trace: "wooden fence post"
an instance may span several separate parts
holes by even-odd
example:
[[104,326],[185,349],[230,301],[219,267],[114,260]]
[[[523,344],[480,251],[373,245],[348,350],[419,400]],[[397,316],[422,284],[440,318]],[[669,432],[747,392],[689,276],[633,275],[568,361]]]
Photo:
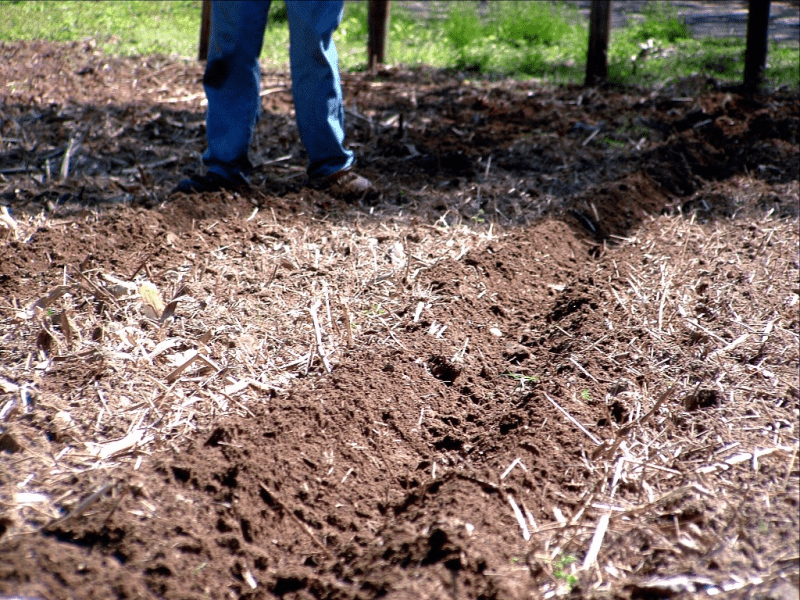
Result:
[[744,76],[744,88],[748,91],[755,92],[762,83],[766,64],[768,41],[768,27],[770,4],[770,0],[749,0]]
[[368,9],[368,25],[369,29],[368,42],[368,66],[370,70],[374,69],[377,64],[383,64],[385,59],[390,7],[390,0],[369,0]]
[[210,31],[211,15],[211,0],[202,0],[202,6],[201,21],[200,36],[198,52],[198,60],[203,61],[207,60]]
[[592,0],[590,12],[590,27],[585,86],[591,86],[603,82],[607,76],[607,58],[611,11],[611,0]]

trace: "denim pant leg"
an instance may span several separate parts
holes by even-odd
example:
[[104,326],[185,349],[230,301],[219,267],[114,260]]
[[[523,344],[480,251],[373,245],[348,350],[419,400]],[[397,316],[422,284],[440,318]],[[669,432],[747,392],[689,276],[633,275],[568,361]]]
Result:
[[207,120],[207,136],[208,148],[202,157],[209,170],[226,177],[230,177],[238,173],[245,174],[253,167],[248,158],[248,151],[260,110],[260,69],[258,59],[261,51],[270,1],[240,1],[214,0],[212,4],[212,15],[208,58],[203,83],[208,101]]
[[309,158],[308,175],[312,177],[326,176],[348,167],[354,162],[353,153],[344,148],[344,107],[338,65],[338,57],[332,35],[341,21],[343,9],[343,1],[329,1],[287,0],[287,9],[290,34],[290,59],[294,101],[298,128]]

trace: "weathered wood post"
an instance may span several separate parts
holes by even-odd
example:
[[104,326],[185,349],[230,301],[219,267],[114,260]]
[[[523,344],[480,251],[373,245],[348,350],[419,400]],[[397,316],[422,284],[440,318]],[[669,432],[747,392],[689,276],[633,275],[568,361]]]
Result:
[[766,62],[768,43],[768,27],[770,4],[770,0],[749,0],[744,76],[744,88],[752,92],[757,91],[763,80]]
[[603,82],[607,76],[607,63],[611,10],[611,0],[592,0],[590,12],[590,27],[585,86],[591,86]]
[[211,17],[211,0],[202,0],[202,6],[201,21],[200,36],[198,52],[198,60],[203,61],[207,60],[210,31]]
[[369,30],[368,39],[368,66],[370,70],[374,69],[377,64],[383,64],[385,59],[387,34],[388,30],[390,6],[390,0],[369,0],[368,9],[368,26]]

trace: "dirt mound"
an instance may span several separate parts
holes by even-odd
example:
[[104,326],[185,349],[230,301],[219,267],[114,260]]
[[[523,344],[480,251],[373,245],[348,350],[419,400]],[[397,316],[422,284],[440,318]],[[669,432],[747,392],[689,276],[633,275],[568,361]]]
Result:
[[458,74],[421,70],[345,76],[349,140],[357,146],[362,168],[384,191],[374,205],[346,204],[302,186],[304,156],[293,124],[287,75],[267,73],[253,193],[170,198],[168,190],[204,149],[200,66],[161,58],[111,59],[84,45],[20,44],[0,46],[5,86],[0,94],[0,288],[0,595],[48,598],[463,598],[724,596],[761,598],[798,585],[798,275],[798,97],[746,97],[712,88],[695,93],[553,89],[529,82],[468,81]]

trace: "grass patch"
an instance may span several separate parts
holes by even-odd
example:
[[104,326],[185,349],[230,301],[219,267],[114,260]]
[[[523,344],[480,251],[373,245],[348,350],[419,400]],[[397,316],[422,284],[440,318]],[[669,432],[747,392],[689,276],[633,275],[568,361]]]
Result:
[[588,40],[586,28],[580,23],[577,9],[566,5],[540,2],[492,2],[485,15],[480,15],[473,3],[455,3],[443,28],[450,43],[451,58],[448,65],[464,70],[508,76],[535,77],[558,81],[577,81],[583,76],[578,64],[584,61]]
[[[452,63],[452,53],[442,27],[421,21],[406,7],[399,3],[393,3],[388,35],[389,42],[388,59],[389,64],[402,64],[412,68],[427,65],[444,68]],[[367,2],[346,3],[343,20],[335,35],[342,70],[359,71],[367,68],[366,50],[368,37],[367,14]]]
[[[608,82],[617,85],[631,85],[652,86],[696,75],[726,82],[740,83],[743,79],[744,69],[744,42],[739,38],[682,39],[673,44],[664,44],[656,40],[647,49],[643,48],[646,44],[617,43],[611,46],[609,53]],[[773,87],[798,87],[800,83],[800,63],[796,49],[770,43],[768,51],[768,64],[765,75],[766,85]]]
[[48,0],[30,1],[15,1],[1,0],[0,13],[4,16],[0,26],[0,40],[7,41],[42,39],[52,41],[67,42],[90,38],[95,39],[103,50],[109,53],[123,55],[164,54],[169,55],[196,56],[202,3],[198,0],[139,1],[122,2],[102,0],[69,2]]
[[[561,3],[520,1],[489,2],[486,7],[467,1],[430,4],[433,15],[423,19],[404,3],[393,3],[390,21],[388,63],[413,68],[426,65],[500,77],[537,78],[556,83],[579,83],[583,82],[589,29],[585,19],[574,6]],[[137,1],[38,1],[0,0],[0,9],[5,17],[0,26],[0,41],[40,39],[65,42],[93,37],[105,52],[122,55],[161,54],[194,57],[197,53],[201,0]],[[744,38],[691,38],[690,32],[670,3],[653,2],[625,28],[612,30],[609,52],[609,80],[612,84],[654,86],[696,74],[732,82],[741,81],[743,74]],[[342,69],[349,72],[366,69],[367,21],[367,2],[346,2],[343,20],[335,36]],[[272,5],[261,58],[266,68],[288,69],[288,18],[284,1],[276,0]],[[770,44],[767,85],[800,87],[800,59],[795,48]]]
[[691,37],[689,27],[679,19],[675,8],[671,4],[663,2],[651,2],[645,8],[642,14],[642,20],[635,22],[624,30],[628,38],[642,42],[652,39],[662,40],[672,43],[682,39],[687,39]]

